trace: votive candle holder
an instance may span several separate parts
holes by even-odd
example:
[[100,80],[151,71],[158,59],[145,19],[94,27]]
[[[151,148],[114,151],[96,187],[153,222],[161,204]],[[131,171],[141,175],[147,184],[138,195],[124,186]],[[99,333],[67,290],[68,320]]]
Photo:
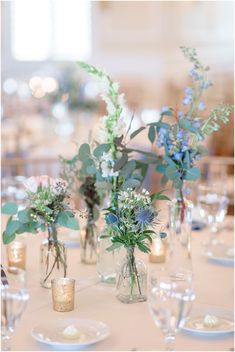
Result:
[[75,280],[70,278],[56,278],[52,280],[51,281],[52,292],[53,308],[54,310],[60,312],[65,312],[72,311],[74,308],[74,302],[75,284]]
[[166,258],[166,242],[163,238],[163,241],[161,238],[157,238],[153,240],[151,247],[151,252],[149,256],[149,261],[152,263],[161,263],[165,262]]
[[16,241],[13,242],[7,246],[7,255],[8,267],[12,267],[19,268],[25,270],[26,266],[26,246],[24,243]]

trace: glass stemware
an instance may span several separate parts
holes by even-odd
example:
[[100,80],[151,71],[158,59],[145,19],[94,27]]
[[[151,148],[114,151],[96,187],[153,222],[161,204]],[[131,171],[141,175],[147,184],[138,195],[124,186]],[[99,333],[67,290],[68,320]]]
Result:
[[153,271],[150,276],[148,291],[148,303],[151,315],[156,325],[160,328],[164,335],[166,351],[174,351],[174,345],[176,333],[181,327],[184,321],[188,316],[192,307],[193,300],[195,299],[195,296],[192,285],[192,272],[186,270],[183,275],[178,275],[174,273],[167,267],[161,267],[161,268]]
[[204,244],[217,244],[218,240],[214,237],[218,232],[218,225],[222,223],[224,219],[227,212],[229,201],[227,196],[226,185],[221,183],[213,183],[209,184],[202,184],[198,186],[198,204],[202,218],[204,218],[209,226],[210,232],[210,239]]
[[27,302],[29,298],[29,294],[25,288],[25,271],[19,268],[11,267],[2,267],[1,270],[1,332],[2,350],[4,351],[11,350],[10,345],[11,336],[15,329],[15,324],[20,318],[26,307]]

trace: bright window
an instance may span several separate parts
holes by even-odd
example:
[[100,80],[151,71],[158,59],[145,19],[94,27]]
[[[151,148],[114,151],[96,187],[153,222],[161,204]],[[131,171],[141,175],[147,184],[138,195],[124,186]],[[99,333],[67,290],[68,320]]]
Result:
[[38,61],[50,59],[59,60],[85,60],[89,58],[91,50],[91,25],[90,2],[77,0],[46,0],[42,1],[22,0],[20,1],[11,1],[12,27],[12,51],[13,55],[16,60],[31,61]]

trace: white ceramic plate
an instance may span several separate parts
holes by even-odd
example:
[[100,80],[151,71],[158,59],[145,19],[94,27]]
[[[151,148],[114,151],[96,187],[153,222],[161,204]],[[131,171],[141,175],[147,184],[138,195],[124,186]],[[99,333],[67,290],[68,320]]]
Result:
[[[108,326],[102,322],[84,319],[70,318],[72,319],[56,319],[48,321],[37,326],[32,329],[31,333],[33,338],[40,342],[47,344],[60,349],[79,349],[96,343],[103,340],[109,336],[110,332]],[[71,325],[75,326],[81,335],[73,339],[69,338],[66,338],[63,334],[64,329]]]
[[216,244],[218,245],[214,245],[209,249],[207,250],[206,254],[208,258],[209,259],[216,262],[220,264],[229,265],[233,265],[234,263],[234,258],[233,247],[231,247],[221,244]]
[[[234,325],[233,316],[232,312],[225,310],[217,308],[206,308],[203,312],[199,310],[195,310],[190,317],[186,319],[182,328],[185,331],[194,335],[209,336],[218,336],[226,334],[233,333],[234,329]],[[207,314],[215,316],[219,319],[218,325],[214,327],[208,327],[204,325],[204,319]]]

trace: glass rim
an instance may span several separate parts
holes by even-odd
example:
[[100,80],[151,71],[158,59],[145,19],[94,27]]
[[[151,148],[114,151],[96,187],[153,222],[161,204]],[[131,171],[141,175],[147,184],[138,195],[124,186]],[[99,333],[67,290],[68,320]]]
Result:
[[190,200],[186,200],[186,201],[184,205],[182,203],[178,203],[177,200],[178,199],[176,199],[172,200],[172,201],[168,203],[168,207],[169,209],[176,208],[192,209],[194,206],[193,202]]
[[26,244],[20,241],[16,241],[18,240],[14,241],[8,244],[7,247],[8,248],[14,247],[14,245],[18,248],[25,248],[26,246]]
[[76,280],[72,278],[66,278],[63,277],[59,278],[55,278],[51,280],[51,284],[67,284],[72,283],[70,284],[75,284],[75,282]]

